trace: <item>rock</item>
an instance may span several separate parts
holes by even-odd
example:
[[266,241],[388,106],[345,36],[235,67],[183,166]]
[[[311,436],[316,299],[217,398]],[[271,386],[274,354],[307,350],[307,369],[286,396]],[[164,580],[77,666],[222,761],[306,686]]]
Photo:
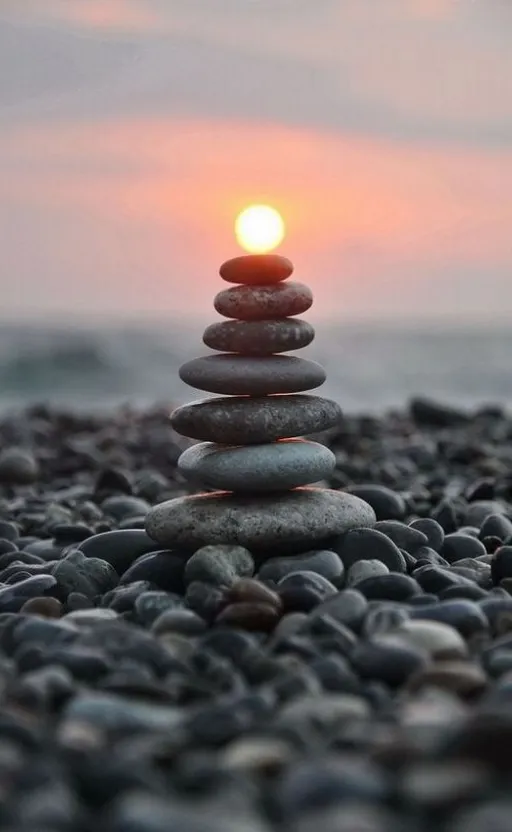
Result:
[[285,438],[305,435],[324,431],[337,425],[341,418],[341,410],[338,404],[330,400],[319,397],[301,394],[257,397],[223,397],[215,399],[204,399],[175,409],[171,415],[171,423],[175,431],[190,438],[205,441],[217,442],[221,444],[253,444],[270,442]]
[[2,520],[0,523],[0,538],[7,541],[16,542],[19,538],[19,530],[18,526],[14,523],[7,521]]
[[459,533],[446,534],[441,551],[441,555],[450,563],[454,563],[463,559],[470,558],[476,558],[487,554],[484,545],[477,539],[465,534]]
[[466,424],[469,420],[469,415],[464,411],[423,398],[413,398],[410,404],[410,410],[412,418],[418,425],[433,427],[451,427]]
[[438,661],[419,671],[408,680],[409,689],[414,692],[424,687],[435,687],[455,693],[462,698],[480,696],[485,690],[487,686],[487,678],[481,667],[474,662],[449,660],[445,661]]
[[447,624],[458,630],[463,637],[468,638],[476,634],[485,634],[488,630],[488,622],[484,613],[477,604],[472,601],[461,599],[463,600],[442,601],[437,604],[430,604],[425,607],[418,607],[410,609],[410,616],[414,619],[436,621]]
[[116,571],[118,575],[123,574],[132,564],[138,558],[142,555],[161,548],[149,537],[144,530],[136,529],[110,531],[95,535],[79,544],[78,549],[88,557],[98,558],[110,564]]
[[263,357],[249,357],[228,353],[223,353],[216,355],[208,355],[193,359],[180,366],[179,375],[182,381],[192,387],[214,393],[240,396],[241,395],[258,396],[272,394],[296,393],[313,389],[320,386],[325,382],[326,376],[324,369],[317,363],[303,358],[279,355]]
[[265,632],[271,632],[277,624],[280,618],[280,610],[273,605],[267,603],[257,602],[240,602],[228,604],[217,616],[215,623],[219,625],[229,626],[251,631]]
[[135,600],[134,605],[134,612],[138,622],[144,627],[149,628],[165,611],[180,609],[184,604],[184,600],[182,596],[166,592],[158,591],[146,591],[139,594]]
[[404,685],[409,678],[425,670],[428,664],[428,655],[424,650],[415,646],[405,644],[402,640],[388,635],[379,635],[367,641],[360,641],[354,649],[350,657],[351,662],[359,676],[365,679],[371,679],[380,681],[394,688]]
[[67,721],[77,720],[97,726],[108,731],[113,730],[126,732],[149,731],[172,731],[177,729],[183,721],[184,715],[180,709],[175,707],[144,704],[114,695],[87,692],[74,698],[65,709],[64,718],[64,727]]
[[180,608],[169,608],[163,612],[153,621],[151,629],[153,633],[158,636],[166,633],[178,633],[187,636],[192,636],[201,635],[206,629],[206,622],[198,615],[190,609]]
[[72,592],[79,592],[92,600],[97,596],[105,593],[116,586],[118,582],[118,575],[111,565],[106,561],[98,558],[88,557],[80,550],[75,550],[70,552],[63,558],[56,562],[49,571],[57,580],[60,587],[65,591],[66,595]]
[[504,542],[511,538],[512,541],[512,523],[509,518],[501,514],[492,514],[487,516],[481,525],[479,535],[480,540],[484,541],[486,537],[495,537]]
[[101,507],[104,513],[113,517],[116,521],[120,522],[128,518],[138,516],[144,516],[150,508],[149,502],[140,498],[129,495],[116,496],[107,497],[102,503]]
[[325,578],[313,572],[299,571],[287,575],[280,580],[277,589],[280,598],[286,612],[307,612],[320,603],[326,598],[337,593],[336,587]]
[[330,550],[314,550],[287,557],[277,557],[266,560],[261,566],[257,577],[262,581],[277,583],[285,576],[296,571],[307,571],[317,573],[337,585],[342,580],[344,573],[343,563],[338,555]]
[[27,485],[31,484],[37,480],[39,475],[39,467],[37,462],[31,452],[22,448],[14,447],[4,448],[0,453],[0,483],[13,486],[20,485]]
[[271,285],[237,286],[231,287],[220,292],[214,297],[214,309],[224,317],[247,321],[254,321],[283,318],[302,314],[312,306],[313,296],[309,287],[301,283],[293,281]]
[[314,328],[304,320],[293,318],[278,319],[257,321],[228,321],[215,323],[208,326],[203,335],[203,343],[210,348],[221,352],[240,353],[249,356],[261,356],[297,350],[306,347],[314,340],[315,334]]
[[241,603],[253,602],[269,604],[279,610],[283,607],[281,601],[279,594],[271,589],[260,581],[255,579],[246,577],[238,579],[229,589],[226,593],[226,596],[230,602]]
[[389,574],[372,576],[361,581],[357,584],[357,588],[368,600],[377,599],[395,601],[405,601],[421,592],[420,587],[416,581],[408,575],[390,572]]
[[230,586],[239,578],[253,576],[255,567],[251,553],[245,548],[239,545],[220,544],[222,545],[206,545],[198,549],[187,562],[185,566],[184,579],[186,585],[196,581],[213,584],[215,586]]
[[375,559],[369,559],[367,560],[360,560],[353,563],[348,570],[347,575],[347,587],[357,587],[357,584],[369,578],[381,575],[385,575],[389,573],[389,569],[382,561]]
[[296,439],[289,439],[274,443],[245,446],[222,446],[212,443],[203,443],[191,447],[180,456],[178,463],[179,470],[188,479],[199,483],[209,488],[239,492],[263,492],[285,490],[321,481],[329,477],[335,466],[335,455],[326,447],[318,443]]
[[497,514],[498,515],[505,515],[507,511],[506,507],[500,502],[496,500],[480,500],[469,503],[464,515],[464,523],[469,526],[474,526],[478,528],[482,525],[489,515]]
[[408,643],[426,651],[433,659],[442,659],[467,658],[468,650],[466,643],[460,634],[454,627],[438,621],[416,620],[406,620],[391,632]]
[[369,485],[361,484],[345,489],[350,493],[355,495],[369,503],[374,510],[378,521],[389,520],[404,520],[406,512],[406,506],[405,501],[401,495],[384,486],[367,484]]
[[293,273],[293,265],[291,261],[281,255],[271,254],[248,254],[229,259],[222,264],[219,270],[219,274],[225,281],[236,284],[255,285],[273,285],[287,279]]
[[333,547],[338,553],[347,570],[355,563],[364,560],[379,560],[387,566],[390,571],[397,572],[406,572],[406,565],[404,557],[396,545],[383,533],[370,528],[352,528]]
[[0,588],[0,613],[11,612],[19,612],[24,605],[26,601],[43,596],[55,594],[57,583],[56,579],[52,575],[44,574],[39,574],[22,579],[11,585],[5,585],[4,588]]
[[304,550],[357,526],[371,526],[374,521],[374,513],[368,505],[354,496],[334,491],[311,488],[302,488],[279,495],[241,496],[219,493],[178,498],[156,506],[146,516],[146,529],[149,536],[164,546],[182,546],[193,549],[210,544],[229,544],[247,547],[250,551],[263,550],[273,547]]
[[21,608],[20,613],[26,615],[36,615],[51,618],[60,618],[62,611],[62,603],[54,597],[36,596],[26,601]]
[[441,525],[435,520],[431,518],[421,518],[410,522],[410,528],[422,532],[428,538],[428,546],[436,552],[440,552],[444,541],[445,534]]
[[368,603],[365,597],[361,593],[354,589],[347,589],[329,597],[316,607],[314,609],[311,614],[315,619],[319,616],[327,615],[333,618],[335,621],[345,625],[356,632],[358,631],[366,613],[368,608]]
[[491,571],[493,583],[498,586],[502,580],[508,578],[512,578],[512,545],[505,545],[497,549],[491,561]]
[[427,536],[422,532],[396,520],[381,520],[376,523],[374,529],[383,533],[398,546],[398,548],[414,555],[420,547],[430,545]]
[[189,554],[168,550],[161,550],[145,554],[135,560],[132,564],[121,576],[120,585],[125,585],[139,581],[146,581],[155,585],[158,589],[171,592],[182,592],[184,587],[183,576],[184,568]]

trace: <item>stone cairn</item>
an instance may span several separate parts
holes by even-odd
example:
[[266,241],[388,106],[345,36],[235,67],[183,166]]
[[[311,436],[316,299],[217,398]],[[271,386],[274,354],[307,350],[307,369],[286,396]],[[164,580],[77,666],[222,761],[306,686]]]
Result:
[[230,320],[208,325],[202,338],[206,346],[219,353],[193,359],[180,367],[180,378],[191,387],[221,396],[197,401],[174,410],[171,416],[172,427],[183,436],[202,441],[183,452],[178,462],[179,469],[190,482],[215,491],[176,498],[154,507],[148,514],[145,527],[150,537],[165,546],[194,550],[209,544],[234,544],[255,551],[305,551],[355,527],[371,525],[376,520],[371,507],[356,497],[331,489],[305,486],[327,479],[335,468],[335,455],[324,445],[296,437],[326,430],[338,424],[342,412],[334,401],[303,393],[324,383],[327,374],[318,363],[281,353],[306,347],[315,337],[313,326],[296,316],[309,309],[313,301],[311,290],[299,282],[287,281],[294,269],[290,260],[278,255],[245,255],[227,261],[219,268],[222,279],[235,285],[218,293],[213,303],[217,312]]

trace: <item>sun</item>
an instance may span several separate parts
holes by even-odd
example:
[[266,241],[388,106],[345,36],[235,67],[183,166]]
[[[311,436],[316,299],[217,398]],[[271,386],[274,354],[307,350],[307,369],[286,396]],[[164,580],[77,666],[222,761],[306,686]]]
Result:
[[240,212],[235,221],[235,235],[239,245],[249,253],[260,254],[268,252],[276,248],[284,239],[286,228],[282,217],[276,209],[268,205],[256,204],[249,206]]

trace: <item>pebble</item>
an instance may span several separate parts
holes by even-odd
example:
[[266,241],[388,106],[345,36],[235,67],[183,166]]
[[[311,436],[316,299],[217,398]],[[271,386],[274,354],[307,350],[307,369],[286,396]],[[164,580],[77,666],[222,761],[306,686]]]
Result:
[[354,649],[350,657],[351,664],[361,678],[381,681],[393,688],[404,685],[411,677],[416,676],[428,666],[428,655],[423,649],[407,644],[399,639],[384,635],[379,635],[367,641],[360,641]]
[[388,568],[381,560],[371,559],[360,560],[353,563],[348,569],[346,582],[348,587],[357,587],[357,584],[369,578],[386,575],[390,572]]
[[344,571],[343,563],[337,554],[330,550],[314,550],[287,557],[277,557],[266,559],[258,571],[258,578],[262,581],[277,583],[285,576],[296,571],[310,571],[320,575],[337,585],[343,581]]
[[118,575],[123,574],[140,556],[161,548],[148,536],[144,530],[132,529],[130,530],[114,530],[95,535],[79,544],[78,549],[88,558],[97,558],[110,564],[116,571]]
[[493,537],[498,538],[502,543],[512,539],[512,521],[507,517],[501,514],[489,514],[480,526],[479,535],[480,540],[484,541],[487,537]]
[[28,615],[37,615],[49,618],[60,618],[62,611],[62,603],[56,598],[49,596],[47,597],[42,596],[38,597],[33,597],[26,601],[21,608],[20,613]]
[[375,524],[374,529],[383,533],[397,545],[402,550],[414,555],[419,548],[429,545],[428,537],[422,532],[396,520],[381,520]]
[[444,531],[440,524],[431,518],[420,518],[409,523],[410,528],[421,532],[426,536],[428,541],[427,545],[436,552],[440,552],[444,541],[445,535]]
[[421,592],[420,586],[411,576],[399,573],[389,572],[389,574],[381,575],[375,575],[358,582],[357,588],[368,600],[373,599],[378,599],[396,601],[405,601]]
[[482,669],[475,663],[467,661],[445,660],[447,661],[437,661],[428,667],[421,670],[408,680],[409,689],[413,691],[419,690],[423,687],[435,687],[452,692],[463,698],[481,696],[487,687],[487,679]]
[[39,476],[39,467],[31,452],[23,448],[13,447],[5,448],[0,452],[0,483],[11,486],[20,486],[29,485],[35,482]]
[[175,431],[183,435],[196,440],[217,442],[221,444],[258,444],[324,431],[336,426],[341,419],[341,410],[335,402],[321,397],[297,394],[297,395],[268,396],[251,398],[243,397],[205,399],[176,408],[171,415],[171,423]]
[[333,470],[336,462],[334,454],[326,447],[318,443],[296,439],[289,439],[269,444],[242,446],[222,446],[212,443],[202,443],[191,447],[180,456],[178,467],[183,476],[208,488],[249,493],[285,490],[320,481],[329,477]]
[[187,498],[178,498],[156,506],[147,514],[146,529],[149,536],[163,546],[182,546],[193,549],[210,544],[227,544],[247,547],[251,551],[278,547],[282,549],[309,548],[354,527],[372,525],[374,521],[373,511],[368,505],[354,496],[333,491],[310,488],[301,488],[277,496],[232,496],[228,494],[199,495]]
[[474,559],[486,554],[485,546],[477,539],[468,535],[460,533],[452,533],[445,536],[441,551],[442,556],[450,563],[454,563],[463,559],[469,558]]
[[336,587],[324,577],[313,572],[303,571],[296,571],[283,577],[278,583],[277,591],[286,612],[307,612],[327,598],[337,593]]
[[419,620],[405,620],[392,633],[410,644],[427,651],[429,655],[436,659],[443,659],[466,658],[468,654],[468,648],[461,634],[452,626],[437,621]]
[[263,396],[273,394],[298,393],[319,387],[325,382],[326,374],[321,365],[307,359],[284,355],[273,355],[265,357],[249,357],[228,353],[223,353],[216,355],[210,355],[192,359],[180,366],[179,375],[183,382],[197,389],[224,395],[236,395]]
[[378,521],[389,520],[404,520],[406,513],[406,505],[405,501],[401,495],[384,486],[368,484],[362,484],[349,487],[349,492],[359,497],[369,503],[374,510]]
[[344,564],[345,568],[349,569],[354,563],[365,560],[378,560],[385,564],[391,572],[406,572],[406,563],[403,555],[399,549],[387,535],[370,528],[352,528],[347,531],[335,548]]
[[223,545],[207,545],[200,548],[192,555],[185,565],[184,576],[185,585],[198,581],[212,584],[219,587],[230,586],[239,578],[250,577],[254,574],[255,566],[251,553],[243,546],[225,544]]
[[203,342],[207,347],[221,352],[240,353],[249,356],[261,356],[297,350],[306,347],[314,340],[315,332],[312,326],[305,321],[297,318],[284,318],[271,320],[253,321],[228,321],[211,324],[205,330],[203,336]]
[[497,549],[491,561],[491,572],[493,583],[497,586],[503,579],[512,578],[512,545],[505,545]]
[[467,638],[480,633],[486,633],[488,626],[487,618],[479,606],[474,601],[459,599],[430,604],[425,607],[418,607],[410,611],[411,617],[417,619],[436,621],[452,626],[460,632],[463,637]]
[[271,285],[235,286],[221,291],[214,297],[214,309],[224,317],[247,321],[255,321],[282,318],[299,315],[305,312],[312,306],[313,296],[309,287],[301,283],[287,280],[287,282]]
[[225,261],[218,270],[220,275],[226,282],[249,285],[273,285],[287,279],[293,273],[293,265],[291,261],[281,255],[269,254],[250,254],[236,257]]

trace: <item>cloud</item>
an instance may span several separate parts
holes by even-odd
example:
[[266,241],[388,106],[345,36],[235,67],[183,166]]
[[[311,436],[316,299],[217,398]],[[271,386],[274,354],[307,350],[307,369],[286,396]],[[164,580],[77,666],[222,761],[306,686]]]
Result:
[[[63,119],[148,116],[219,117],[265,120],[355,134],[382,136],[406,142],[444,142],[491,147],[512,146],[512,55],[506,35],[506,15],[496,3],[487,4],[484,20],[476,3],[434,0],[392,0],[377,4],[370,0],[290,0],[247,2],[230,0],[117,0],[104,4],[107,27],[91,13],[97,0],[37,0],[39,21],[50,14],[70,29],[23,28],[34,50],[22,60],[23,47],[14,54],[0,50],[0,75],[19,91],[21,78],[31,71],[38,78],[42,66],[44,79],[39,81],[40,101],[18,97],[19,106],[9,108],[9,119],[59,118]],[[67,76],[81,76],[77,94]],[[56,52],[62,56],[61,65],[51,70]]]

